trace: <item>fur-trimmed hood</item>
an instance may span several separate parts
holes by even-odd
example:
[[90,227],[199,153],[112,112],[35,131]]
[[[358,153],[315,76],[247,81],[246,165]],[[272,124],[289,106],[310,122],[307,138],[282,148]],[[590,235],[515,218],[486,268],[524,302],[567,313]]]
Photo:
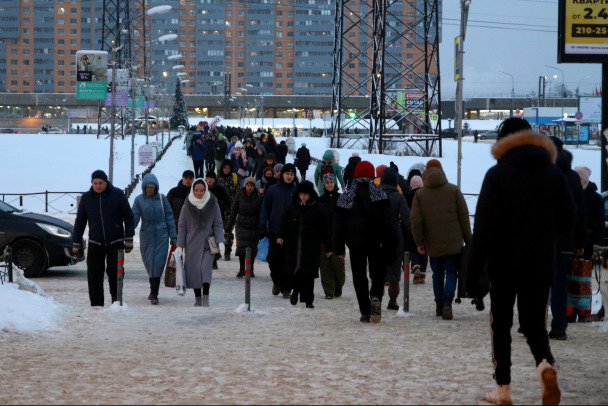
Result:
[[551,162],[555,163],[557,158],[557,150],[554,144],[549,137],[537,133],[530,130],[524,130],[511,135],[509,135],[497,141],[490,151],[496,160],[500,160],[503,156],[514,148],[528,145],[540,147],[546,149],[551,158]]

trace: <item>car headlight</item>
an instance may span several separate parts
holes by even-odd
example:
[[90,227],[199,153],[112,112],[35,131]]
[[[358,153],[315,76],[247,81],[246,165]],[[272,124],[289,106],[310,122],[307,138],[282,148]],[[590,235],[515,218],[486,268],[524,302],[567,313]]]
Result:
[[71,237],[71,232],[63,228],[56,226],[44,223],[36,223],[39,227],[51,234],[58,236],[58,237],[69,238]]

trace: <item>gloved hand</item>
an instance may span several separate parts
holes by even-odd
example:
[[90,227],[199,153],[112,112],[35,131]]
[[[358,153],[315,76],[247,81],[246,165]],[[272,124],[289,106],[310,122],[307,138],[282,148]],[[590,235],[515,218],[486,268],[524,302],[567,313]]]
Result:
[[178,245],[177,244],[177,239],[175,238],[170,238],[170,244],[174,246]]
[[73,245],[72,252],[75,257],[80,258],[81,256],[81,247],[78,245]]
[[134,245],[132,240],[126,240],[124,243],[124,247],[125,253],[130,253],[133,249]]
[[218,245],[220,251],[220,255],[223,252],[225,252],[225,244],[223,242],[219,242]]
[[174,252],[174,254],[178,257],[183,255],[184,251],[183,247],[179,247],[179,245]]

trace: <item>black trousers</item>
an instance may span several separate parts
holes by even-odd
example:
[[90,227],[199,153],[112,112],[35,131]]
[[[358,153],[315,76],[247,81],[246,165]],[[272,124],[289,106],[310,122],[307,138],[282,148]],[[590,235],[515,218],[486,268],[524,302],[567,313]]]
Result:
[[548,300],[550,281],[536,281],[511,275],[513,278],[500,278],[500,280],[492,280],[492,286],[498,287],[490,291],[491,303],[490,318],[492,345],[492,355],[495,372],[494,377],[498,385],[509,385],[511,381],[511,335],[510,331],[513,323],[513,308],[517,298],[519,321],[522,331],[526,338],[537,365],[545,358],[550,364],[555,362],[550,348],[548,335],[545,325],[546,321],[545,317]]
[[195,179],[200,178],[205,178],[204,167],[204,165],[205,161],[193,161]]
[[102,246],[92,243],[89,244],[87,259],[87,275],[90,301],[92,306],[104,306],[104,291],[103,287],[104,277],[104,272],[107,274],[108,278],[112,302],[116,301],[117,293],[117,268],[118,250],[123,248],[123,244],[121,243],[110,246]]
[[276,243],[276,235],[269,235],[269,245],[267,259],[270,270],[270,275],[274,285],[279,286],[282,292],[291,290],[290,288],[284,274],[284,250],[283,246]]
[[299,270],[290,278],[293,289],[293,294],[299,294],[300,302],[304,302],[311,305],[314,301],[314,278],[310,272],[306,272]]
[[157,277],[153,278],[149,278],[150,284],[150,294],[158,297],[160,284],[161,280],[161,277]]
[[209,171],[214,171],[215,169],[215,162],[213,158],[208,158],[205,160],[206,166],[206,170]]
[[307,170],[305,169],[299,169],[300,175],[301,175],[301,179],[300,179],[301,181],[305,180],[306,176],[306,174]]
[[[381,301],[384,293],[384,287],[386,272],[386,265],[379,247],[366,250],[365,248],[350,248],[350,254],[351,268],[355,290],[361,314],[363,315],[371,313],[371,302],[370,298],[376,296]],[[369,274],[371,281],[371,287],[368,291],[369,286],[367,274],[367,266],[369,262]]]

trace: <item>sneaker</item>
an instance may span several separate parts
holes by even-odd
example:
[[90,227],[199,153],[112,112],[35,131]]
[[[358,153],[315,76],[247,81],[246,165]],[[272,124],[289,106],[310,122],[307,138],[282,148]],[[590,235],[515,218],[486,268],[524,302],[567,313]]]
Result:
[[396,302],[396,301],[389,300],[389,302],[387,306],[387,310],[399,310],[399,306]]
[[371,312],[370,317],[371,321],[375,323],[379,323],[381,319],[381,304],[380,300],[376,297],[372,297],[371,302]]
[[290,303],[295,306],[298,302],[298,295],[295,291],[294,293],[290,295]]
[[335,290],[334,297],[338,298],[341,297],[342,293],[342,287],[336,287]]
[[151,300],[151,304],[154,305],[158,305],[159,303],[158,297],[154,295],[150,295],[152,296]]
[[513,405],[510,392],[510,385],[497,385],[493,391],[489,393],[487,393],[485,397],[485,401],[497,405]]
[[283,299],[290,299],[291,293],[290,291],[282,291]]
[[567,340],[567,335],[565,331],[553,330],[551,330],[549,334],[549,338],[557,340]]
[[273,285],[272,292],[273,295],[275,296],[279,295],[280,291],[280,287],[276,285]]
[[545,359],[537,366],[537,374],[541,383],[541,387],[542,405],[559,405],[561,398],[561,392],[558,385],[556,371],[546,359]]
[[370,316],[369,314],[365,314],[361,316],[360,321],[361,322],[366,323],[370,323]]
[[306,303],[306,308],[310,309],[314,309],[314,306],[312,302],[308,303]]
[[330,294],[326,294],[325,297],[325,299],[330,300],[334,298],[334,295]]
[[239,271],[236,276],[238,279],[239,277],[239,279],[244,277],[245,276],[245,272],[243,271]]

